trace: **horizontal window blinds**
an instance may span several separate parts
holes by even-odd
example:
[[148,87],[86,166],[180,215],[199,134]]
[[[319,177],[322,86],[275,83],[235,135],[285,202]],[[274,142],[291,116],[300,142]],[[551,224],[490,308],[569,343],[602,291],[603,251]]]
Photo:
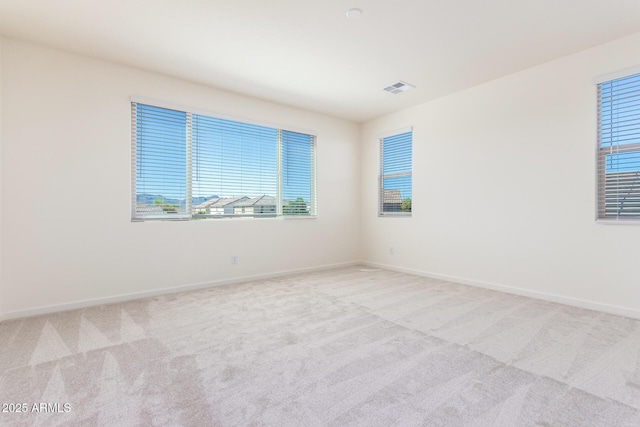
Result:
[[597,158],[598,180],[598,219],[640,219],[640,73],[604,82],[598,85],[598,154]]
[[380,162],[379,195],[379,215],[410,215],[412,211],[412,131],[380,138]]
[[296,216],[301,215],[316,215],[315,190],[315,136],[288,131],[281,131],[282,191],[283,197],[282,211],[284,215]]
[[281,215],[316,215],[316,173],[315,169],[316,137],[311,135],[180,111],[132,102],[132,220],[157,219],[192,219],[226,217],[271,217]]
[[271,128],[199,115],[193,115],[192,158],[193,165],[192,180],[194,202],[210,200],[216,198],[226,199],[229,203],[221,206],[221,201],[216,207],[224,209],[197,211],[196,214],[227,215],[245,216],[276,215],[277,187],[277,130]]
[[132,106],[132,127],[135,149],[132,153],[135,160],[135,169],[132,182],[134,186],[132,192],[135,196],[133,202],[134,217],[142,218],[171,218],[180,219],[190,216],[190,205],[187,172],[190,160],[190,153],[187,134],[190,118],[187,113],[145,105],[136,104]]

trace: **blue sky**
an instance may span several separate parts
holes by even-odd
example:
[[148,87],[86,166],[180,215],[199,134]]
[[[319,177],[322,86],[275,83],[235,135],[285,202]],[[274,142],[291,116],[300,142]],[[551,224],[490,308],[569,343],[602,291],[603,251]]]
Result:
[[[384,138],[382,143],[383,147],[383,157],[382,174],[385,175],[407,172],[411,172],[412,168],[412,131]],[[412,176],[400,176],[398,177],[384,178],[383,183],[384,190],[395,189],[400,190],[402,199],[412,198]]]
[[137,141],[136,164],[136,194],[144,193],[153,194],[183,200],[186,196],[186,150],[185,142],[186,128],[186,113],[138,104],[136,134]]
[[600,148],[605,149],[611,149],[611,154],[606,154],[606,173],[640,171],[640,150],[635,150],[627,146],[634,144],[640,144],[640,92],[636,89],[640,83],[640,73],[602,83],[599,85],[600,107]]
[[277,129],[264,127],[197,115],[193,115],[192,148],[192,191],[194,197],[204,197],[214,195],[225,197],[245,196],[254,197],[265,195],[276,196],[277,188],[276,176],[277,170]]

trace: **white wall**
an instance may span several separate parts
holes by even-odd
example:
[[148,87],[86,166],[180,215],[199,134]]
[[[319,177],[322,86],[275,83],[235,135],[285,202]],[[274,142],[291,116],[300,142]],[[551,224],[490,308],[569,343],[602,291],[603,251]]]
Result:
[[[2,264],[3,311],[10,317],[73,306],[73,303],[165,289],[353,262],[358,259],[358,204],[353,202],[359,193],[359,127],[352,123],[163,76],[6,38],[2,46],[3,153]],[[134,223],[130,222],[130,96],[134,95],[256,122],[318,131],[318,188],[319,216],[316,220],[238,219],[183,222],[156,222]],[[239,257],[239,265],[230,265],[231,254]]]
[[[495,287],[512,291],[640,317],[640,226],[595,223],[595,181],[596,93],[594,77],[640,64],[640,33],[549,63],[431,102],[368,122],[362,126],[362,254],[367,262],[483,286]],[[414,125],[413,216],[409,218],[377,218],[378,133]],[[389,254],[389,246],[394,246],[395,255]]]
[[2,321],[4,317],[3,289],[2,280],[2,249],[3,245],[2,226],[2,187],[3,163],[2,159],[3,135],[3,116],[2,112],[3,96],[2,62],[2,47],[3,39],[0,35],[0,321]]

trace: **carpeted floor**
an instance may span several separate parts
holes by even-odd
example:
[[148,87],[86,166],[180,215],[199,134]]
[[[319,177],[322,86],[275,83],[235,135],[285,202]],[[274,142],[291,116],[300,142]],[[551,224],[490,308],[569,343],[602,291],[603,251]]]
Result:
[[27,404],[27,413],[0,412],[0,426],[44,425],[131,426],[147,425],[240,426],[640,426],[640,321],[636,320],[384,270],[354,267],[227,286],[0,323],[0,401],[5,411],[17,409],[9,404]]

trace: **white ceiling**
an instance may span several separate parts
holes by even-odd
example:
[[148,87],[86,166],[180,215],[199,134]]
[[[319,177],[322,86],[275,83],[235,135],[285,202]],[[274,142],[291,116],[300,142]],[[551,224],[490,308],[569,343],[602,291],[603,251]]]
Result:
[[[360,122],[446,95],[507,74],[640,31],[640,0],[243,0],[0,0],[0,33],[6,35],[142,68],[269,100]],[[396,95],[384,92],[383,87],[402,79],[416,86],[414,90]],[[353,6],[365,12],[359,21],[348,20],[344,13]]]

